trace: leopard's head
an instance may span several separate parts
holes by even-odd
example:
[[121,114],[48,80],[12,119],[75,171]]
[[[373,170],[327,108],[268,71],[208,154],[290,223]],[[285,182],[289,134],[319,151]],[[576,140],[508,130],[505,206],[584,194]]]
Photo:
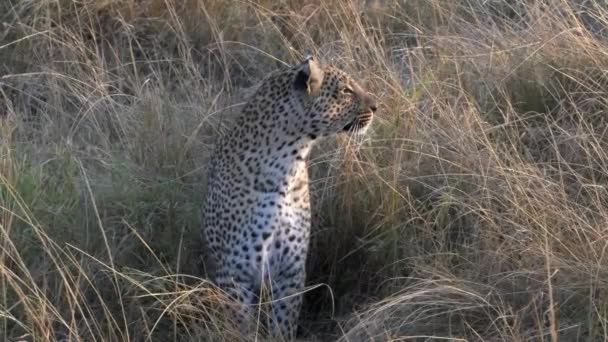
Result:
[[303,119],[307,121],[308,133],[314,135],[328,135],[342,132],[357,133],[363,133],[370,124],[377,109],[377,104],[369,94],[349,75],[335,67],[330,65],[322,65],[314,57],[308,57],[295,67],[295,73],[293,83],[297,94],[300,98],[304,108]]

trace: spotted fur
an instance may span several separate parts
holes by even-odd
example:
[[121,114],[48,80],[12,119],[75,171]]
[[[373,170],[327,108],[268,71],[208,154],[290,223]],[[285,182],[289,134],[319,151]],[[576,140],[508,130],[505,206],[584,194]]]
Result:
[[220,140],[211,161],[207,193],[203,209],[202,236],[215,268],[213,279],[215,283],[233,297],[239,305],[236,317],[246,331],[251,331],[252,305],[256,304],[265,288],[271,299],[267,328],[272,336],[290,339],[294,337],[302,299],[298,293],[304,286],[306,275],[305,266],[309,243],[311,222],[309,195],[309,181],[306,162],[311,146],[318,138],[342,132],[358,132],[370,125],[376,105],[370,96],[347,74],[332,66],[319,64],[314,58],[307,58],[297,66],[276,72],[267,77],[245,106],[230,133]]

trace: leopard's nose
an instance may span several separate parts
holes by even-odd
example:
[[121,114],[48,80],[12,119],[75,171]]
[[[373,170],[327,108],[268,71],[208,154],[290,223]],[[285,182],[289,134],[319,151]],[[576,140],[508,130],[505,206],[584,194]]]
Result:
[[364,111],[368,111],[372,113],[375,113],[378,109],[376,101],[374,99],[369,93],[363,92],[361,98],[361,107]]
[[365,104],[369,110],[373,113],[375,113],[378,108],[377,109],[377,104],[372,97],[368,95],[366,98]]

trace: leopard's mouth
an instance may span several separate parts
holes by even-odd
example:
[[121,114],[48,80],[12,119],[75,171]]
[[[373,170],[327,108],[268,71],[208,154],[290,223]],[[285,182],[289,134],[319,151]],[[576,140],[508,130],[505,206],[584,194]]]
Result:
[[370,112],[365,112],[358,114],[356,118],[345,126],[344,125],[343,131],[348,132],[356,132],[364,128],[370,124],[373,118],[373,114],[370,110]]

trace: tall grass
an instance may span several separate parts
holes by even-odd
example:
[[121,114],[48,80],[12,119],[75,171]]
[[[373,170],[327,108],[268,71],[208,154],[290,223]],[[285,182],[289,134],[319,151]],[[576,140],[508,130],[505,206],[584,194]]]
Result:
[[608,128],[606,116],[608,81],[608,8],[599,0],[513,1],[460,0],[352,1],[187,0],[31,1],[5,0],[0,5],[0,206],[0,341],[58,341],[223,340],[246,339],[217,308],[226,299],[207,281],[199,259],[199,209],[205,189],[206,161],[214,143],[264,74],[311,53],[354,74],[382,104],[365,142],[356,149],[343,136],[318,144],[310,161],[315,215],[305,306],[299,326],[302,339],[354,341],[417,340],[583,341],[608,339]]

